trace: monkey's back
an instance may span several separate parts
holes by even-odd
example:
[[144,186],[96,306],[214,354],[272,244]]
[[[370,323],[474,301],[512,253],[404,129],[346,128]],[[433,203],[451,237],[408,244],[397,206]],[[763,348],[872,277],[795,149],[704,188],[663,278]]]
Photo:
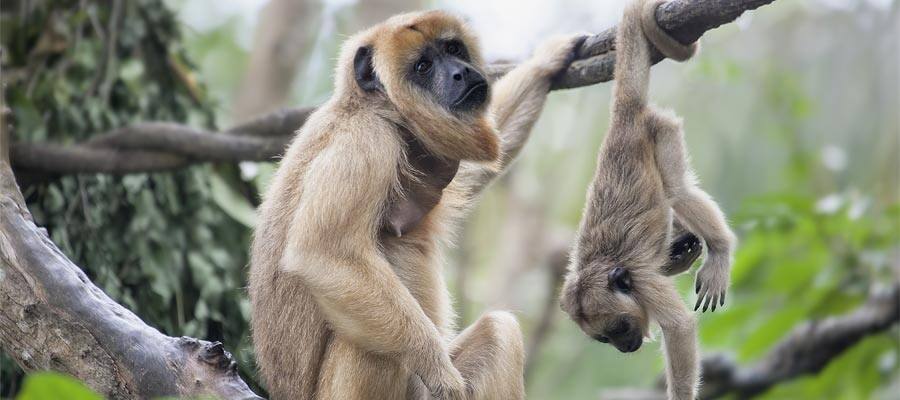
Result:
[[650,108],[641,106],[625,116],[615,116],[602,145],[594,178],[588,194],[588,203],[582,223],[579,245],[579,256],[587,260],[601,260],[623,262],[633,265],[651,265],[659,260],[666,246],[665,232],[654,228],[667,225],[670,218],[670,209],[666,203],[662,179],[657,168],[652,133],[643,120]]

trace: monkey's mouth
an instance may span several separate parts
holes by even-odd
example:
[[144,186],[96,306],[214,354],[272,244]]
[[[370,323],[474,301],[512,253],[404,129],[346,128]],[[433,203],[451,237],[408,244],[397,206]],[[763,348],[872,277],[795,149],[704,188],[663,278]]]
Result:
[[641,347],[643,340],[639,338],[638,340],[632,340],[627,343],[613,343],[617,350],[623,353],[628,353],[636,351]]
[[488,92],[488,84],[485,82],[478,82],[468,89],[457,101],[453,103],[453,108],[460,110],[471,110],[481,105],[486,101]]

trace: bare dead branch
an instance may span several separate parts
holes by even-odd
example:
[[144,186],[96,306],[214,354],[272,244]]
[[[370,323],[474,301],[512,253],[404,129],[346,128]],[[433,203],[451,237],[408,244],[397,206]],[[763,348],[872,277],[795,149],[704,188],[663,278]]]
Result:
[[50,240],[45,231],[35,225],[16,186],[8,164],[0,162],[0,250],[0,343],[4,352],[14,359],[25,371],[54,370],[69,374],[81,380],[107,398],[154,398],[164,396],[194,397],[211,395],[224,399],[259,399],[239,376],[236,363],[221,344],[185,337],[177,338],[167,336],[147,325],[129,310],[116,303],[90,281]]
[[[162,123],[145,123],[119,129],[90,142],[73,146],[63,146],[44,144],[14,143],[12,147],[12,163],[18,174],[43,179],[53,174],[98,173],[121,174],[167,170],[201,162],[266,161],[281,155],[286,144],[314,109],[310,108],[298,108],[275,112],[229,129],[222,133],[207,132],[184,126]],[[679,40],[688,43],[696,40],[707,31],[734,20],[744,12],[755,9],[775,0],[674,0],[657,9],[657,18],[662,27]],[[615,26],[588,38],[580,49],[578,58],[554,85],[553,89],[575,88],[607,81],[613,79]],[[496,79],[515,67],[511,64],[494,64],[489,67],[489,74]],[[259,140],[251,141],[237,136],[255,136]],[[180,132],[187,135],[183,140],[173,136]],[[159,128],[160,139],[154,137],[157,133],[151,128]],[[656,53],[655,62],[663,57]],[[134,138],[120,137],[135,134]]]
[[[775,0],[675,0],[660,6],[657,10],[656,16],[660,26],[676,39],[685,44],[695,42],[706,32],[736,19],[746,11],[754,10]],[[611,27],[603,32],[590,36],[579,49],[577,59],[552,87],[553,90],[582,87],[612,80],[615,61],[615,37],[616,27]],[[491,66],[492,76],[502,76],[515,66],[512,64]],[[653,62],[656,63],[664,59],[663,55],[654,49]]]

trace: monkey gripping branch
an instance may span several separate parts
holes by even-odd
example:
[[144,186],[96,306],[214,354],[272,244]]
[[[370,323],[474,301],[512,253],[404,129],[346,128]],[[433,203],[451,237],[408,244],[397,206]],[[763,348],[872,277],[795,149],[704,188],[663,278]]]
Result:
[[[5,123],[0,122],[0,238],[0,345],[25,371],[54,370],[74,375],[108,398],[212,395],[225,399],[258,399],[237,373],[235,362],[221,344],[185,337],[177,338],[164,335],[104,294],[50,240],[45,230],[37,227],[25,205],[6,155],[7,148],[19,179],[44,179],[61,174],[98,172],[119,174],[176,169],[198,162],[266,161],[278,156],[295,130],[302,125],[312,109],[302,108],[271,114],[221,133],[208,132],[181,125],[159,122],[130,126],[98,136],[83,144],[67,147],[48,144],[10,143]],[[707,379],[714,391],[703,396],[717,397],[730,392],[746,393],[748,385],[755,393],[788,378],[815,371],[868,334],[882,331],[900,320],[896,286],[890,296],[880,295],[852,314],[797,328],[763,362],[744,371],[730,364],[703,362],[711,374]],[[675,0],[659,8],[656,15],[661,27],[686,44],[699,38],[704,32],[734,20],[744,12],[769,3],[774,0]],[[614,61],[614,27],[587,39],[579,52],[579,58],[558,81],[554,89],[578,87],[611,80]],[[813,348],[838,343],[833,353],[816,353],[787,350]],[[510,71],[511,65],[493,65],[491,71],[494,78]],[[804,341],[804,346],[798,346],[798,337]],[[714,370],[711,365],[726,366]]]
[[[303,123],[315,108],[303,107],[275,112],[220,132],[211,132],[183,125],[166,122],[154,122],[135,124],[97,135],[85,142],[71,147],[48,143],[13,143],[10,149],[12,164],[20,183],[49,178],[55,175],[82,173],[102,173],[123,174],[177,169],[198,162],[270,161],[281,155],[292,135]],[[675,0],[659,7],[656,16],[660,26],[682,43],[693,43],[707,31],[733,21],[746,11],[756,9],[775,0]],[[615,26],[587,38],[578,51],[577,59],[553,86],[554,90],[587,86],[613,79]],[[489,67],[489,74],[495,79],[509,71],[515,66],[510,64],[494,64]],[[653,55],[654,64],[664,58],[656,50]]]

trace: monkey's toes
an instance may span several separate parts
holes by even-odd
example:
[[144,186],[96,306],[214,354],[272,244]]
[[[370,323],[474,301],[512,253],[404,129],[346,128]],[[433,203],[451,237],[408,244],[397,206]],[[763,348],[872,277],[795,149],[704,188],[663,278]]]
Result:
[[697,300],[695,304],[694,311],[700,310],[702,304],[702,308],[701,312],[705,312],[708,310],[711,312],[715,312],[717,308],[723,308],[725,301],[725,297],[726,291],[724,290],[716,291],[710,290],[702,285],[697,285],[698,289],[703,286],[703,293],[697,297]]

